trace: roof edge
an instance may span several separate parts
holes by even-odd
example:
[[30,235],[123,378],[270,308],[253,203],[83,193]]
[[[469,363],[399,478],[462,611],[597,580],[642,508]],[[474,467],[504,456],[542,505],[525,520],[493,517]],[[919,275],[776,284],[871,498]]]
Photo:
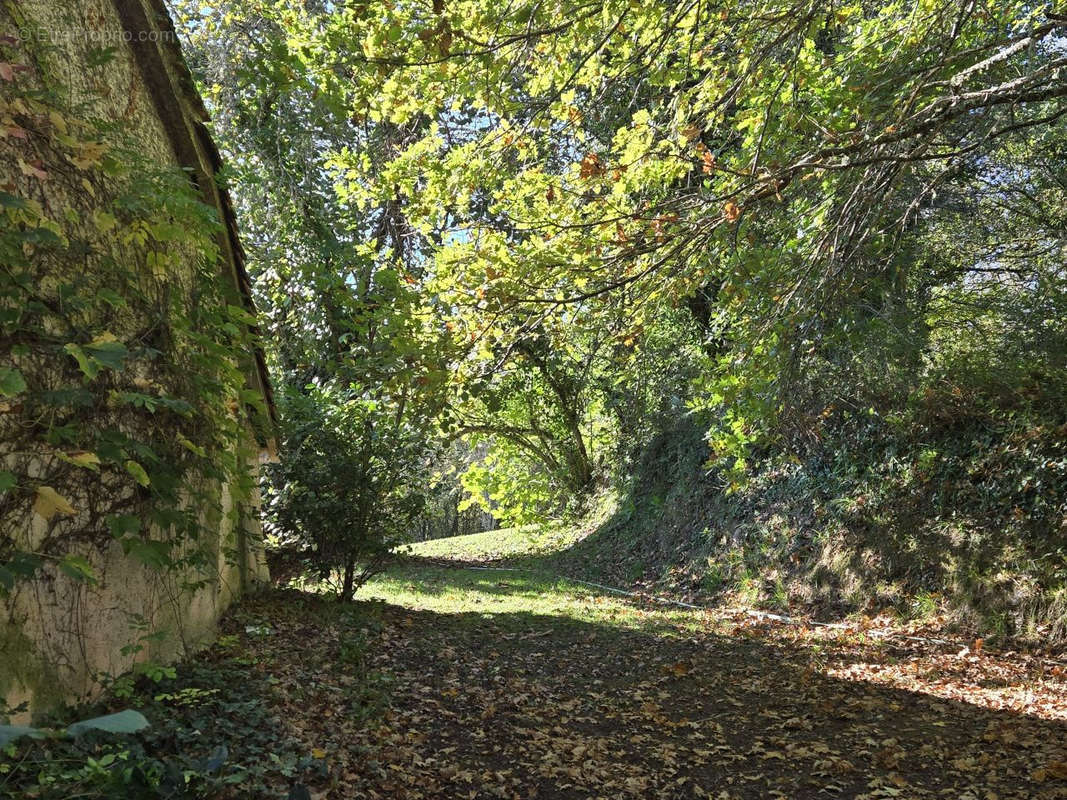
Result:
[[[232,199],[219,178],[224,161],[207,127],[210,118],[182,53],[177,33],[163,0],[111,0],[127,36],[126,40],[179,165],[189,171],[191,179],[206,204],[216,209],[223,227],[217,239],[230,290],[249,313],[256,314],[251,281],[245,266],[245,252],[241,244]],[[252,386],[262,394],[272,429],[276,429],[278,417],[264,352],[258,343],[253,351],[254,371],[248,377]],[[258,338],[260,330],[254,325],[252,331]],[[152,32],[163,34],[155,36],[143,35]]]

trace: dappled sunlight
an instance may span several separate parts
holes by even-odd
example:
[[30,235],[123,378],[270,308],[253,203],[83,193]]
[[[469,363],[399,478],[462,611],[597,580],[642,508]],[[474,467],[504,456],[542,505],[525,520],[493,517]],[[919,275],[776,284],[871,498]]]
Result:
[[521,612],[632,629],[655,630],[664,635],[678,634],[703,627],[706,623],[702,614],[678,609],[651,608],[638,600],[595,589],[577,588],[567,580],[546,574],[471,568],[460,569],[436,566],[424,566],[412,569],[410,563],[407,568],[393,570],[372,580],[358,595],[363,599],[377,599],[406,608],[443,613],[476,613],[492,616]]
[[[382,797],[628,797],[703,798],[815,797],[828,790],[842,797],[1061,797],[1057,774],[1064,762],[1062,722],[1010,709],[989,708],[971,698],[933,697],[930,684],[896,688],[856,667],[873,662],[869,648],[880,648],[886,665],[902,653],[839,631],[834,635],[640,604],[545,579],[405,562],[372,582],[350,606],[307,595],[266,598],[245,619],[272,626],[272,641],[245,637],[266,670],[297,695],[285,700],[290,721],[303,738],[324,752],[332,773],[342,776],[346,792]],[[366,715],[383,703],[381,719]],[[912,648],[919,661],[933,656]]]
[[434,539],[405,546],[400,550],[414,557],[447,562],[473,562],[484,563],[553,556],[572,546],[583,534],[574,527],[556,521],[542,524],[500,529],[442,539]]
[[1067,721],[1067,669],[1062,661],[1027,654],[980,654],[965,648],[957,652],[948,652],[943,648],[907,651],[902,647],[890,652],[869,647],[867,652],[836,656],[824,671],[829,676],[849,680],[859,680],[971,704],[985,708],[1008,710],[1052,720]]
[[[982,642],[912,636],[891,626],[891,620],[874,621],[860,618],[827,626],[805,624],[789,625],[753,616],[740,609],[687,609],[634,594],[621,594],[573,582],[549,572],[553,555],[566,549],[576,537],[556,536],[554,550],[529,537],[517,538],[508,530],[497,542],[493,532],[433,542],[433,556],[418,555],[392,571],[374,580],[362,593],[405,608],[452,614],[474,612],[490,617],[523,612],[669,637],[719,635],[780,641],[806,652],[810,669],[831,678],[880,685],[987,708],[1014,711],[1051,720],[1067,721],[1067,663],[1045,654],[984,649]],[[474,565],[478,553],[507,553],[508,563],[527,563],[529,568]],[[466,566],[447,566],[450,560]]]
[[362,595],[408,609],[447,614],[476,613],[487,619],[522,612],[563,621],[579,622],[641,632],[658,637],[689,637],[726,636],[785,643],[806,653],[811,669],[831,678],[877,684],[985,707],[1016,711],[1053,720],[1067,720],[1067,671],[1062,663],[1037,654],[987,652],[964,644],[905,636],[889,630],[866,630],[862,622],[832,626],[788,625],[754,617],[736,610],[693,610],[578,585],[550,574],[491,568],[448,568],[413,561],[374,580]]
[[1062,2],[681,2],[674,0],[352,0],[11,0],[0,12],[0,798],[224,800],[696,800],[822,799],[1067,800],[1067,85],[1067,17]]

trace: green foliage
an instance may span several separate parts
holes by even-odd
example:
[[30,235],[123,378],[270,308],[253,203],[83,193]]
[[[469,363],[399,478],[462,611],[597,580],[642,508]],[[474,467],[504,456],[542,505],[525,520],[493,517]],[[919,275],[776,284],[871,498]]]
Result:
[[[606,482],[632,491],[660,436],[695,410],[706,427],[707,450],[696,465],[686,447],[687,483],[739,513],[778,497],[822,515],[814,525],[802,513],[780,528],[753,519],[751,536],[729,545],[740,559],[714,580],[756,594],[767,563],[792,558],[797,529],[842,536],[859,563],[880,532],[887,574],[914,589],[981,581],[1000,566],[1046,561],[1060,547],[1067,495],[1060,472],[1067,343],[1063,232],[1062,18],[1046,4],[921,2],[816,6],[771,0],[740,5],[604,2],[594,4],[396,3],[385,9],[190,3],[180,3],[224,138],[237,157],[240,189],[277,347],[275,369],[294,397],[326,387],[338,408],[382,382],[387,407],[408,410],[407,398],[423,398],[417,430],[464,438],[478,459],[453,465],[469,498],[501,519],[523,522],[580,510],[592,490]],[[396,375],[427,377],[409,395],[397,390]],[[1034,578],[1050,590],[1062,585],[1051,566]],[[658,545],[652,532],[632,549],[651,558]],[[393,309],[376,345],[383,298]],[[997,552],[996,530],[1010,530],[1011,544]],[[784,605],[788,586],[764,580]],[[678,498],[663,486],[641,500]],[[252,30],[259,47],[234,48]],[[921,551],[925,567],[902,567]],[[631,501],[631,521],[648,510]]]
[[[794,381],[812,359],[836,359],[860,337],[879,338],[887,323],[905,325],[902,342],[913,338],[926,310],[908,304],[908,292],[924,294],[975,269],[976,251],[946,272],[916,257],[915,239],[955,212],[917,215],[934,202],[931,192],[995,203],[1039,175],[1036,171],[1000,169],[998,153],[1037,155],[1058,137],[1048,80],[1055,67],[1055,48],[1041,45],[1016,58],[1016,41],[1042,42],[1058,26],[1035,7],[1005,3],[959,16],[953,3],[886,5],[871,13],[847,3],[829,13],[776,1],[735,9],[603,3],[594,8],[498,7],[471,1],[434,11],[403,3],[381,17],[358,12],[277,17],[290,33],[289,56],[300,78],[345,108],[365,131],[392,125],[410,132],[404,146],[386,163],[369,147],[341,148],[328,163],[344,186],[342,198],[367,206],[401,203],[409,223],[434,243],[428,288],[447,301],[452,331],[476,360],[501,367],[500,353],[528,336],[548,337],[550,351],[561,352],[590,329],[608,330],[621,341],[637,337],[665,309],[704,294],[712,308],[704,315],[712,358],[697,401],[725,410],[716,437],[716,463],[740,482],[752,444],[773,436]],[[452,38],[459,31],[468,41],[500,41],[500,47],[454,52]],[[972,93],[968,111],[947,102],[945,86]],[[1025,112],[1008,130],[1001,106],[1010,96]],[[1012,84],[1016,66],[1026,77]],[[612,328],[621,311],[627,324]],[[908,235],[889,235],[894,224]]]
[[306,393],[281,395],[281,407],[285,428],[281,464],[270,470],[276,489],[268,496],[267,513],[274,530],[306,546],[311,564],[326,579],[337,570],[343,572],[339,589],[343,600],[351,599],[351,592],[382,567],[393,547],[406,539],[424,500],[419,487],[426,478],[424,433],[390,406],[341,388],[310,388]]
[[485,458],[471,465],[460,478],[471,499],[509,523],[522,524],[565,511],[573,498],[581,498],[592,486],[597,471],[596,452],[607,445],[606,416],[594,383],[605,367],[603,336],[576,341],[566,349],[553,349],[545,336],[531,336],[516,344],[513,354],[494,356],[495,361],[506,362],[497,372],[476,362],[484,374],[468,378],[468,390],[451,409],[460,420],[459,431],[467,434],[474,447],[484,446]]
[[[0,209],[0,330],[5,364],[0,369],[2,420],[0,519],[7,535],[0,539],[0,592],[48,562],[74,581],[95,581],[87,554],[117,539],[128,554],[165,569],[203,568],[218,539],[214,522],[222,516],[220,484],[229,483],[238,502],[247,497],[250,424],[264,426],[262,400],[250,397],[245,383],[254,346],[250,316],[234,317],[235,290],[220,276],[219,221],[184,171],[152,163],[136,141],[99,114],[92,94],[79,97],[47,70],[61,54],[42,40],[3,41],[1,59],[18,64],[18,77],[0,84],[0,113],[6,126],[5,165],[21,165],[17,175],[5,173]],[[112,53],[95,61],[86,85],[106,86]]]
[[284,724],[269,711],[270,686],[244,663],[216,652],[212,658],[188,663],[157,681],[142,679],[132,686],[127,699],[138,707],[62,727],[62,719],[70,714],[55,715],[56,730],[26,728],[22,739],[5,741],[0,749],[0,797],[20,798],[32,796],[50,800],[73,797],[122,799],[144,797],[181,799],[234,796],[287,797],[292,782],[319,776],[323,770],[322,762],[305,754],[302,746],[284,735]]
[[[339,596],[349,600],[355,588],[376,570],[393,545],[409,535],[431,489],[437,413],[445,403],[448,353],[445,334],[423,296],[415,257],[421,244],[387,208],[367,209],[342,197],[325,165],[330,150],[371,145],[369,137],[353,129],[341,111],[293,70],[299,66],[287,31],[273,12],[227,4],[226,14],[201,16],[191,3],[177,3],[179,21],[189,12],[190,57],[216,110],[221,145],[232,152],[237,197],[262,316],[281,415],[280,462],[264,470],[267,520],[272,535],[301,549],[321,575],[341,570]],[[255,31],[261,48],[227,48],[225,42],[244,24]],[[383,129],[372,136],[394,136]]]

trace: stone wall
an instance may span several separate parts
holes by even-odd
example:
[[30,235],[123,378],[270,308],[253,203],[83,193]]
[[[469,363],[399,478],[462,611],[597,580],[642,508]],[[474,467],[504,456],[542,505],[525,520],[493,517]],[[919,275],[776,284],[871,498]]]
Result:
[[[230,414],[242,433],[227,442],[227,452],[206,455],[247,465],[240,487],[207,475],[181,510],[211,534],[193,547],[147,522],[139,534],[147,542],[171,538],[172,554],[197,553],[179,569],[154,568],[106,532],[104,508],[146,507],[151,495],[120,468],[98,468],[51,433],[33,454],[14,442],[27,428],[30,402],[14,391],[0,405],[0,468],[19,475],[19,487],[0,493],[0,564],[14,552],[38,554],[44,559],[36,572],[0,594],[0,694],[12,709],[25,701],[32,712],[95,694],[112,678],[143,662],[166,663],[211,641],[218,617],[235,597],[266,579],[254,486],[256,464],[269,444],[269,434],[247,422],[245,400],[234,398]],[[228,199],[218,185],[219,157],[204,126],[204,113],[159,0],[0,0],[0,190],[10,203],[30,203],[37,216],[55,220],[67,248],[38,261],[32,245],[25,248],[43,304],[63,302],[55,287],[68,281],[88,292],[105,288],[112,266],[124,259],[144,259],[134,236],[111,230],[114,207],[127,189],[121,179],[109,179],[107,156],[77,140],[67,116],[93,120],[94,129],[152,168],[185,170],[201,201],[217,213],[217,279],[232,306],[252,311],[248,283]],[[154,357],[127,369],[143,392],[177,396],[176,382],[152,366],[174,360],[167,347],[178,347],[144,309],[120,310],[107,317],[109,336],[140,345],[151,332]],[[73,370],[73,361],[62,357],[62,331],[55,331],[56,360],[45,360],[51,343],[23,345],[13,335],[0,340],[0,365],[14,366],[26,379],[28,394],[56,393],[55,370]],[[153,265],[147,278],[159,286],[160,307],[193,307],[200,299],[192,280],[202,266],[193,251],[180,241],[168,258],[164,275]],[[50,478],[57,466],[70,469],[75,479],[63,492],[72,510],[43,515],[34,504],[34,485]],[[232,362],[272,416],[273,409],[261,353],[234,352]],[[114,406],[117,386],[100,381],[84,380],[89,401],[98,403],[102,422],[124,431]],[[90,579],[71,573],[58,557],[72,553],[84,559]],[[61,96],[63,113],[47,110]]]

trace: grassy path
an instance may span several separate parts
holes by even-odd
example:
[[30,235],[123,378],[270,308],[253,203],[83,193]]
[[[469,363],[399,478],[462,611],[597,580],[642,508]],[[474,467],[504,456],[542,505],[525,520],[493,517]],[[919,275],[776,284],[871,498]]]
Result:
[[[920,651],[855,635],[746,624],[736,619],[642,604],[533,573],[492,572],[470,568],[484,553],[469,541],[435,542],[363,589],[361,602],[346,610],[316,597],[289,592],[270,596],[244,611],[272,624],[275,636],[246,644],[260,649],[256,668],[268,672],[278,687],[278,709],[309,748],[326,762],[331,776],[313,789],[313,798],[822,798],[826,797],[1067,798],[1067,694],[1062,675],[1033,675],[1026,659]],[[517,534],[514,551],[488,553],[532,563]]]

